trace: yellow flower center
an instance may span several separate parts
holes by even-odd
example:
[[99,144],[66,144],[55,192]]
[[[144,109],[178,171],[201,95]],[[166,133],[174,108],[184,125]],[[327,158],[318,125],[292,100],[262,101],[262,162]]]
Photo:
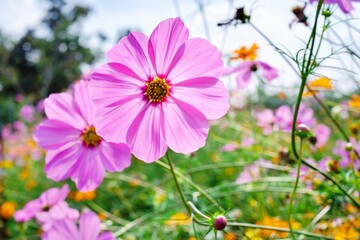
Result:
[[101,140],[101,137],[96,133],[95,128],[94,126],[89,126],[83,133],[81,137],[83,141],[87,147],[97,147]]
[[169,94],[171,86],[169,86],[164,78],[159,78],[156,76],[152,81],[146,84],[147,86],[146,92],[145,94],[151,102],[162,102]]

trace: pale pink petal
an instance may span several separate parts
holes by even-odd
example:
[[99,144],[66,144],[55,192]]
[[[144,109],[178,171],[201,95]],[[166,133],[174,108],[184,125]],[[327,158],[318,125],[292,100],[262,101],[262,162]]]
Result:
[[107,53],[107,57],[110,63],[111,62],[121,63],[127,66],[131,66],[131,67],[138,75],[144,79],[147,79],[154,76],[154,71],[150,63],[150,59],[148,55],[148,42],[149,40],[147,36],[142,33],[138,32],[132,32],[127,36],[122,38],[117,45],[116,45]]
[[189,104],[196,108],[206,116],[206,118],[213,120],[221,117],[227,112],[229,108],[228,97],[228,93],[223,83],[216,78],[206,77],[200,77],[195,79],[191,79],[187,81],[181,82],[173,86],[173,97]]
[[73,97],[68,93],[58,93],[56,94],[52,94],[44,100],[45,110],[46,116],[50,119],[58,120],[67,123],[77,129],[82,130],[86,124],[80,112],[75,112],[73,102]]
[[42,205],[40,200],[38,199],[34,199],[25,204],[24,208],[15,212],[14,217],[14,219],[18,222],[23,222],[28,221],[34,217],[36,213],[42,210]]
[[81,215],[79,223],[80,237],[81,240],[95,240],[97,239],[100,232],[100,221],[98,217],[94,212],[88,211],[89,212],[85,212]]
[[79,140],[81,136],[81,131],[66,123],[58,120],[52,120],[54,119],[49,120],[45,120],[37,127],[33,136],[38,145],[47,150],[56,150],[70,142]]
[[59,151],[49,151],[47,153],[52,152],[51,155],[52,158],[46,160],[47,163],[44,170],[48,178],[50,178],[56,181],[61,181],[69,177],[73,174],[73,170],[76,169],[78,162],[79,164],[78,158],[86,148],[81,145],[84,144],[80,141],[77,143],[71,143],[67,145]]
[[204,146],[208,132],[209,128],[208,120],[205,117],[200,111],[188,104],[175,99],[171,100],[170,100],[163,104],[164,117],[165,121],[159,126],[164,126],[165,138],[168,145],[172,150],[178,153],[182,153],[187,154],[195,151]]
[[237,87],[241,89],[246,88],[249,83],[251,79],[251,75],[252,73],[251,69],[240,69],[242,70],[238,72],[240,73],[236,76],[237,86]]
[[177,52],[169,68],[169,73],[167,77],[171,82],[173,84],[190,79],[201,77],[217,77],[222,73],[223,64],[220,51],[216,47],[212,45],[206,40],[198,38],[194,38],[187,41],[183,44]]
[[54,223],[49,230],[45,232],[42,236],[42,240],[81,240],[79,231],[77,228],[75,220],[71,220],[65,219],[67,220],[59,220],[55,222]]
[[188,40],[189,34],[188,30],[180,18],[170,18],[172,19],[167,19],[159,23],[159,24],[152,33],[150,37],[149,48],[149,55],[153,66],[156,72],[157,76],[161,77],[165,77],[169,70],[169,67],[176,53],[179,48],[184,42]]
[[53,188],[49,189],[43,193],[41,194],[39,198],[42,204],[49,207],[59,202],[61,202],[65,200],[67,196],[70,192],[69,186],[66,183],[61,189],[57,188]]
[[80,113],[82,113],[81,114],[83,118],[86,122],[86,126],[90,126],[94,124],[94,117],[93,104],[91,98],[90,100],[89,91],[89,81],[81,80],[79,82],[74,85],[74,102],[77,104],[74,104],[77,109],[75,110]]
[[110,172],[117,172],[122,171],[126,168],[130,166],[131,162],[131,154],[129,149],[127,145],[123,144],[116,143],[112,143],[103,141],[99,147],[99,152],[102,163],[105,169]]
[[92,191],[96,189],[101,183],[104,177],[105,170],[99,155],[99,150],[96,148],[88,148],[79,156],[78,160],[80,163],[77,168],[71,176],[72,180],[76,183],[77,189],[80,191]]
[[151,103],[149,102],[146,109],[142,110],[132,124],[129,129],[127,135],[127,143],[128,143],[132,153],[139,159],[149,163],[157,160],[165,154],[167,147],[162,131],[163,121],[163,115],[162,104]]

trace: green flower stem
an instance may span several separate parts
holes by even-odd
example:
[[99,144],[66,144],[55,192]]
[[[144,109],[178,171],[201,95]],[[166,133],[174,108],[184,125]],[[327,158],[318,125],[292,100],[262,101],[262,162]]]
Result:
[[[177,175],[188,184],[195,189],[200,193],[210,202],[215,206],[220,208],[221,211],[224,211],[224,209],[220,206],[219,205],[209,194],[196,184],[193,181],[182,174],[175,170],[175,174]],[[167,170],[170,170],[170,167],[164,163],[160,161],[158,161],[154,162],[161,166]]]
[[191,210],[187,202],[180,186],[177,179],[176,174],[174,170],[173,165],[170,158],[168,151],[166,153],[166,158],[168,162],[169,167],[171,172],[177,189],[183,203],[186,208],[189,215],[191,215]]
[[[286,228],[275,227],[262,225],[248,223],[234,222],[229,222],[228,221],[227,226],[239,227],[244,228],[249,228],[260,229],[277,231],[282,232],[290,232],[290,229]],[[334,239],[331,237],[329,237],[322,235],[309,232],[297,230],[293,230],[294,234],[302,235],[310,237],[313,237],[321,239]],[[208,219],[209,218],[205,215],[198,209],[195,206],[192,202],[188,201],[188,203],[192,211],[196,213],[206,219]],[[204,226],[209,226],[208,222],[200,222],[199,220],[198,224]]]
[[297,160],[297,167],[296,178],[292,193],[290,199],[288,210],[288,222],[292,239],[294,240],[296,239],[294,234],[291,222],[291,218],[292,212],[293,202],[296,192],[299,181],[300,174],[301,162],[302,152],[303,138],[301,138],[300,143],[299,156]]

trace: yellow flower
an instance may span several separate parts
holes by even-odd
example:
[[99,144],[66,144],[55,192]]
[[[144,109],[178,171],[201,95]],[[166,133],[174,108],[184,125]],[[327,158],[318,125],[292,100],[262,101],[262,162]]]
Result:
[[360,236],[360,235],[356,228],[353,227],[350,223],[346,221],[335,229],[333,233],[334,233],[334,239],[337,240],[358,240],[358,239]]
[[258,47],[256,43],[255,43],[249,48],[244,47],[246,46],[242,46],[241,48],[234,51],[232,52],[236,55],[230,58],[233,60],[239,59],[246,60],[251,60],[251,61],[256,59],[257,57],[257,56],[256,52],[259,47]]
[[166,225],[171,226],[171,227],[187,225],[191,223],[191,219],[187,214],[180,212],[173,214],[167,222],[166,220]]
[[[285,228],[289,228],[289,225],[287,221],[281,220],[281,219],[277,217],[273,217],[265,216],[263,220],[259,221],[255,224],[261,225],[275,227]],[[283,232],[272,230],[259,229],[258,236],[264,237],[267,238],[273,238],[275,237],[280,238],[284,238],[288,236],[288,232]],[[293,220],[291,222],[293,230],[294,229],[300,229],[301,225],[301,224]]]
[[6,160],[2,160],[4,161],[0,161],[0,168],[8,169],[12,167],[13,165],[12,161]]
[[360,109],[360,95],[353,94],[352,97],[352,99],[348,101],[348,105],[351,107]]
[[5,201],[0,207],[0,214],[1,218],[6,219],[10,219],[14,215],[16,207],[16,203],[12,201]]
[[307,84],[310,88],[311,89],[307,89],[307,91],[303,93],[303,96],[312,96],[320,90],[332,90],[333,88],[332,83],[330,79],[325,77],[321,77],[314,80]]

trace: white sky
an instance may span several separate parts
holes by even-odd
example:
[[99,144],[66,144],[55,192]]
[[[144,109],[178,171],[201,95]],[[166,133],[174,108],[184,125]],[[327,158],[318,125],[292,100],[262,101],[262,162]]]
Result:
[[[280,78],[272,83],[276,86],[289,86],[296,81],[297,77],[286,65],[279,55],[249,26],[240,24],[236,27],[222,28],[215,26],[219,22],[231,18],[234,13],[234,7],[246,6],[247,10],[252,9],[252,22],[256,25],[279,47],[288,49],[294,54],[304,46],[301,39],[305,40],[309,35],[309,29],[300,24],[295,24],[289,30],[289,23],[295,18],[290,9],[302,3],[298,0],[178,0],[69,0],[67,5],[84,4],[89,6],[93,9],[78,30],[82,34],[86,43],[95,48],[100,48],[104,51],[108,50],[114,43],[120,31],[127,28],[140,30],[149,35],[159,22],[165,18],[180,16],[188,27],[192,37],[201,37],[209,39],[213,44],[217,46],[226,54],[244,45],[250,46],[255,41],[260,47],[259,55],[260,59],[267,62],[281,70]],[[47,7],[46,0],[0,0],[0,30],[13,39],[19,38],[27,29],[36,27],[44,16]],[[103,32],[110,38],[107,44],[100,46],[93,36],[98,32]],[[315,4],[307,6],[306,13],[310,16],[309,23],[313,24],[311,16],[315,14]],[[344,29],[344,23],[337,26],[338,33],[351,43],[347,34],[341,34]],[[325,46],[322,52],[325,57],[331,50]],[[352,17],[360,17],[360,11],[352,11]],[[344,18],[345,16],[338,8],[336,12],[339,17]],[[199,4],[203,3],[204,14],[200,11]],[[360,10],[360,3],[353,3],[354,7]],[[359,21],[354,20],[354,23],[360,26]],[[205,26],[210,30],[206,35]],[[335,79],[340,76],[336,75]]]

